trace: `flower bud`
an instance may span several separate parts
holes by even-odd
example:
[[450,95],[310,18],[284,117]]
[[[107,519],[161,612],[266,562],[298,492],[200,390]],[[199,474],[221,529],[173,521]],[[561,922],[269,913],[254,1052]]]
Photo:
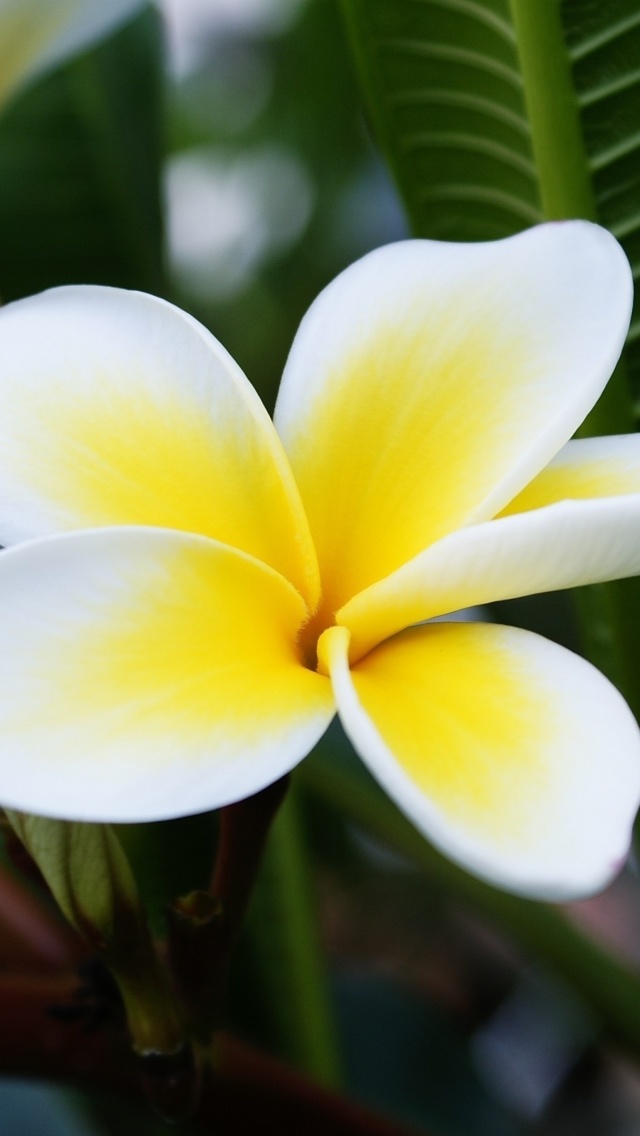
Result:
[[6,814],[12,827],[36,863],[63,913],[91,947],[100,954],[117,982],[124,1004],[133,1045],[139,1054],[174,1054],[183,1047],[184,1033],[165,970],[153,944],[145,912],[127,858],[111,826],[48,819],[8,810]]

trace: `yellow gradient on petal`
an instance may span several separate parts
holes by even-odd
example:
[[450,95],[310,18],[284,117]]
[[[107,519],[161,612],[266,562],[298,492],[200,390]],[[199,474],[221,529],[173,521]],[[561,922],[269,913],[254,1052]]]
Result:
[[352,668],[352,680],[360,702],[406,775],[449,821],[464,828],[468,834],[505,848],[527,838],[527,827],[541,823],[537,807],[550,787],[545,754],[558,728],[552,694],[541,685],[539,675],[502,640],[503,629],[491,626],[440,623],[401,633],[376,648]]
[[190,747],[209,739],[208,759],[215,764],[218,748],[237,750],[237,759],[256,742],[286,722],[332,704],[329,682],[302,667],[295,636],[307,612],[299,596],[282,578],[241,556],[205,543],[159,550],[155,567],[137,578],[134,566],[128,579],[113,565],[117,584],[111,596],[99,597],[74,627],[51,639],[50,656],[43,650],[37,662],[50,688],[46,717],[50,728],[90,720],[100,724],[101,735],[126,736],[129,745],[139,735],[148,760],[150,738],[161,742],[168,728],[179,734],[184,743],[184,761],[188,763]]
[[295,507],[281,473],[252,417],[239,400],[235,416],[216,421],[201,402],[169,388],[151,394],[133,377],[127,388],[108,382],[91,384],[86,391],[50,384],[45,397],[35,391],[28,413],[20,414],[20,433],[15,443],[7,441],[2,457],[12,476],[56,513],[61,528],[76,529],[116,525],[147,525],[205,535],[252,555],[279,570],[296,585],[313,593],[313,550],[309,548],[305,521],[297,531]]
[[633,464],[614,457],[604,457],[599,460],[586,460],[582,463],[575,462],[551,463],[520,493],[510,503],[498,516],[506,516],[533,510],[567,499],[586,499],[622,495],[640,492],[640,463]]
[[346,355],[308,410],[309,431],[314,432],[312,449],[305,431],[287,445],[319,555],[327,626],[333,612],[360,590],[390,573],[435,540],[466,522],[503,474],[505,467],[516,462],[521,437],[512,424],[518,420],[519,383],[525,382],[532,367],[525,334],[512,332],[493,316],[480,312],[472,322],[460,321],[453,312],[438,313],[429,318],[411,311],[403,324],[381,325],[366,342]]

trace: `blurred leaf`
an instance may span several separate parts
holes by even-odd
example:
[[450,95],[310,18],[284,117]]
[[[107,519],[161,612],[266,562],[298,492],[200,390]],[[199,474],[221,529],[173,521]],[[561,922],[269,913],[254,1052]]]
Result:
[[407,234],[389,178],[363,127],[350,56],[344,40],[337,0],[306,0],[290,27],[280,34],[259,34],[251,28],[222,37],[213,47],[210,60],[178,89],[170,116],[172,153],[205,148],[230,165],[271,149],[294,158],[309,182],[313,203],[307,226],[290,246],[273,251],[258,264],[242,290],[226,299],[180,294],[176,296],[216,334],[241,365],[267,405],[272,407],[289,348],[300,318],[319,291],[347,264],[373,247]]
[[340,1082],[337,1039],[326,972],[319,939],[319,930],[312,878],[296,794],[292,787],[273,824],[263,863],[249,911],[248,928],[254,964],[258,971],[262,992],[267,996],[277,1048],[282,1056],[289,1059],[305,1072],[326,1085],[336,1087]]
[[158,17],[149,11],[111,39],[16,99],[0,120],[0,293],[5,301],[64,283],[98,283],[163,291],[160,191],[162,80],[162,55]]
[[366,832],[403,855],[422,870],[433,884],[488,917],[533,956],[555,970],[569,986],[579,994],[603,1024],[608,1034],[640,1056],[640,979],[625,966],[574,926],[558,907],[511,895],[472,876],[436,850],[399,811],[380,789],[359,762],[349,759],[350,747],[341,732],[335,729],[318,746],[313,756],[301,765],[296,775],[299,787],[345,814]]
[[15,90],[32,81],[36,75],[49,70],[106,35],[141,9],[146,0],[110,0],[108,6],[98,0],[83,0],[62,4],[55,2],[43,7],[41,0],[3,0],[0,4],[0,102],[4,102]]

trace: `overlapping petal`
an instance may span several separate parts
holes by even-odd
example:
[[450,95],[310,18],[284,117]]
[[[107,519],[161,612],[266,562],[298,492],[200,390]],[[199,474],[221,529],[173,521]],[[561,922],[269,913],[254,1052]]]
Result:
[[39,74],[58,64],[107,34],[144,7],[146,0],[47,0],[0,0],[0,103],[21,86]]
[[564,500],[581,500],[640,493],[640,434],[628,434],[595,438],[573,439],[564,446],[554,458],[502,511],[501,517],[536,509]]
[[65,287],[8,305],[0,314],[0,543],[8,544],[62,530],[125,524],[151,525],[201,533],[245,551],[284,573],[313,604],[318,594],[317,565],[307,523],[288,463],[272,424],[255,391],[227,352],[198,322],[162,300],[144,294],[99,287]]
[[337,621],[351,629],[351,658],[358,658],[382,639],[418,622],[468,607],[533,594],[622,578],[640,573],[640,435],[571,440],[548,466],[494,520],[460,529],[440,540],[386,578],[353,598],[337,613]]
[[352,631],[351,658],[355,660],[383,639],[411,625],[464,608],[517,597],[622,578],[640,573],[640,492],[623,497],[566,501],[527,513],[517,514],[463,529],[448,535],[384,580],[359,594],[338,612],[337,621]]
[[570,437],[603,388],[616,361],[628,324],[632,291],[629,267],[617,243],[604,231],[580,221],[540,227],[504,241],[466,246],[413,241],[378,249],[345,271],[317,298],[300,326],[285,372],[276,411],[276,424],[292,463],[318,549],[327,610],[331,612],[368,585],[384,577],[438,539],[465,525],[490,518],[520,491]]
[[256,792],[291,769],[313,746],[335,712],[330,682],[301,666],[295,635],[308,612],[299,594],[285,579],[256,560],[206,538],[166,531],[131,527],[70,534],[28,543],[0,555],[0,591],[3,602],[3,650],[0,659],[0,799],[6,807],[67,819],[127,821],[163,818],[211,809]]
[[616,689],[589,664],[559,646],[528,632],[493,625],[441,623],[407,631],[385,642],[349,670],[347,629],[331,628],[319,642],[320,659],[331,674],[341,717],[356,749],[395,802],[422,831],[448,855],[481,876],[521,893],[556,899],[581,896],[606,884],[626,854],[640,786],[640,737],[633,716]]

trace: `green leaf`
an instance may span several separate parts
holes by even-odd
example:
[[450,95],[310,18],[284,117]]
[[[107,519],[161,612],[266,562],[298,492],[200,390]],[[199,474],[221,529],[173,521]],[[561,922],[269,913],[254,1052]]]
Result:
[[276,1019],[274,1023],[280,1051],[308,1074],[327,1086],[339,1088],[341,1079],[336,1030],[321,945],[312,876],[294,782],[273,823],[249,912],[249,932],[260,975],[260,985],[268,992],[269,1004]]
[[[457,240],[491,239],[508,235],[546,218],[587,217],[608,226],[626,248],[636,276],[640,275],[640,129],[640,9],[636,0],[615,0],[599,5],[590,0],[341,0],[373,126],[394,173],[416,236]],[[637,308],[629,339],[628,365],[640,382],[640,313]]]
[[[618,237],[629,257],[636,282],[640,274],[640,7],[637,0],[609,0],[605,3],[595,4],[589,0],[564,0],[561,6],[561,15],[573,86],[575,91],[597,219]],[[640,310],[637,301],[629,335],[626,358],[632,382],[636,390],[640,384]]]
[[4,302],[55,285],[70,283],[100,283],[159,292],[163,290],[160,179],[162,124],[161,40],[157,15],[148,12],[96,49],[78,59],[16,99],[0,118],[0,294]]
[[400,187],[415,235],[441,239],[474,240],[504,237],[542,219],[542,213],[514,27],[506,0],[342,0],[372,123]]

